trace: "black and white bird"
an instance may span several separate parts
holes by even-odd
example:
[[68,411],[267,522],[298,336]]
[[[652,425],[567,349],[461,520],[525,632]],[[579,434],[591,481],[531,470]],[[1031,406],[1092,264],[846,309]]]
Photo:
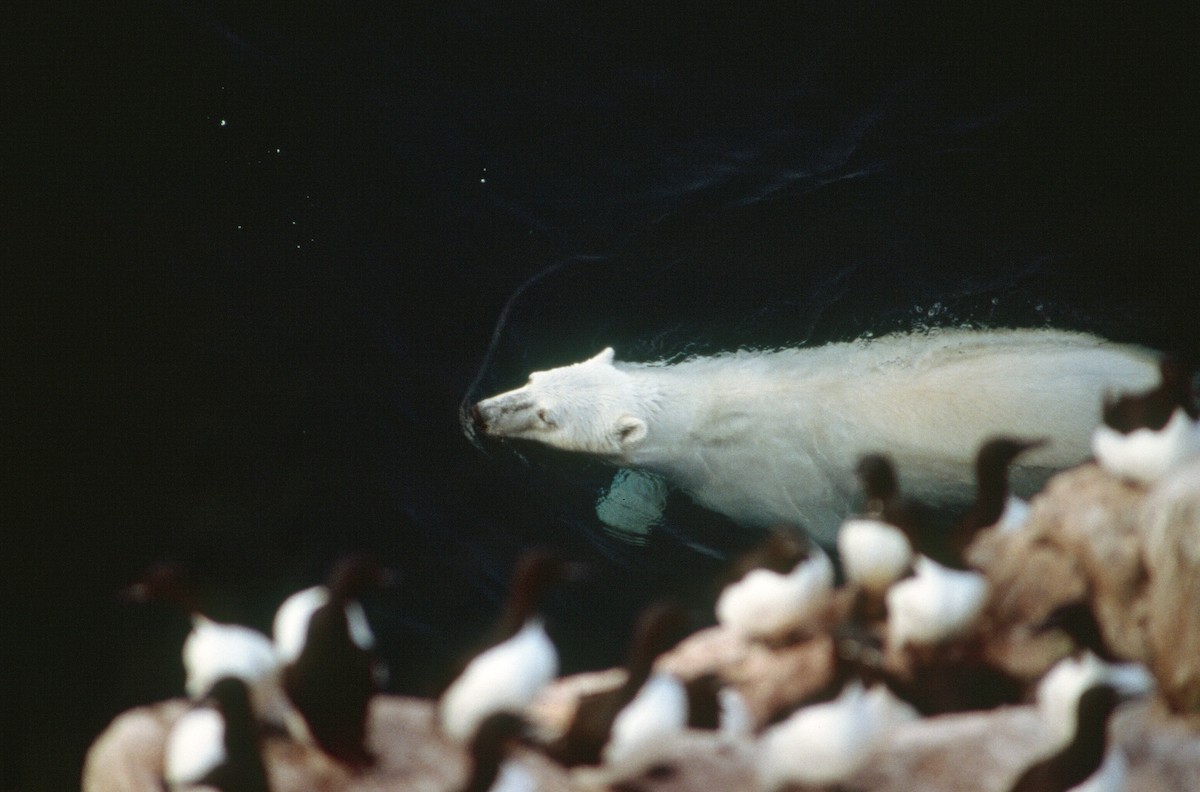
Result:
[[1120,792],[1124,787],[1126,761],[1118,748],[1109,749],[1107,729],[1110,716],[1121,702],[1122,697],[1112,685],[1101,683],[1089,687],[1078,696],[1071,738],[1053,753],[1030,766],[1018,776],[1008,792],[1066,792],[1079,789],[1086,781],[1089,792]]
[[391,575],[373,558],[355,553],[336,562],[324,585],[310,587],[290,596],[278,607],[273,626],[274,643],[282,668],[283,686],[290,699],[300,712],[315,743],[331,756],[352,764],[368,763],[372,757],[364,742],[369,702],[385,681],[385,669],[374,653],[375,639],[359,598],[391,583]]
[[670,602],[659,602],[646,607],[639,616],[624,668],[625,678],[620,686],[583,695],[579,701],[573,718],[561,735],[543,747],[545,752],[563,766],[653,762],[664,741],[688,728],[719,730],[725,733],[747,733],[750,727],[748,710],[738,694],[710,675],[687,681],[670,672],[655,668],[656,659],[677,644],[691,629],[691,617],[682,607]]
[[189,617],[192,627],[184,641],[181,654],[185,673],[185,688],[190,699],[197,700],[207,695],[219,679],[230,677],[241,679],[249,686],[252,704],[260,720],[297,733],[296,714],[282,688],[279,662],[273,643],[264,633],[247,626],[217,621],[204,613],[188,577],[181,567],[171,564],[156,564],[123,592],[127,598],[140,602],[163,602],[182,609]]
[[749,638],[773,642],[784,639],[809,623],[826,603],[834,582],[834,567],[827,554],[815,544],[803,541],[789,531],[776,530],[756,549],[742,558],[735,569],[734,578],[724,586],[715,604],[717,622]]
[[509,757],[510,748],[524,739],[528,728],[526,722],[520,715],[506,711],[498,711],[484,718],[476,730],[468,746],[470,769],[466,783],[455,792],[538,792],[538,783],[531,773],[522,765]]
[[648,607],[641,613],[629,648],[625,669],[625,678],[619,687],[584,695],[579,701],[572,719],[562,734],[545,747],[545,753],[566,767],[599,764],[614,753],[620,756],[633,743],[650,735],[682,730],[687,724],[687,695],[683,683],[672,675],[653,672],[653,665],[658,656],[673,646],[686,634],[690,621],[684,609],[669,603],[658,603]]
[[965,568],[963,557],[967,548],[982,529],[997,526],[1004,532],[1019,529],[1028,518],[1029,504],[1011,493],[1009,485],[1009,469],[1012,463],[1024,453],[1044,446],[1049,442],[1046,438],[1026,439],[1002,436],[988,439],[979,448],[975,461],[976,495],[974,502],[963,517],[957,522],[949,533],[947,557],[938,560],[945,564]]
[[252,710],[248,688],[244,680],[236,677],[225,677],[216,680],[207,694],[173,724],[165,743],[163,765],[164,780],[169,789],[181,789],[196,786],[207,786],[226,792],[268,792],[269,786],[260,746],[260,729]]
[[919,716],[916,710],[893,695],[885,685],[877,684],[868,688],[856,677],[847,682],[837,698],[801,708],[782,721],[763,732],[758,741],[755,767],[760,788],[768,792],[795,785],[836,787],[863,766],[872,752],[886,735],[901,724],[916,720]]
[[890,649],[901,649],[908,645],[931,646],[962,637],[973,628],[985,605],[989,588],[986,578],[978,572],[951,569],[920,554],[914,563],[915,575],[897,582],[887,592],[887,641]]
[[914,557],[913,537],[919,535],[928,521],[927,509],[919,503],[901,495],[893,463],[886,455],[870,454],[861,458],[856,469],[865,497],[864,513],[844,520],[838,529],[837,546],[843,571],[847,581],[858,586],[873,603],[881,602],[884,593],[891,584],[908,574]]
[[1185,461],[1200,456],[1200,415],[1192,389],[1192,369],[1176,358],[1167,356],[1160,363],[1160,384],[1142,393],[1125,394],[1119,397],[1105,396],[1103,410],[1103,423],[1094,430],[1092,437],[1092,450],[1100,466],[1114,475],[1144,485],[1151,484]]
[[505,609],[499,624],[496,639],[486,648],[474,656],[441,696],[438,705],[438,722],[443,732],[453,740],[465,744],[471,740],[480,723],[491,714],[502,711],[522,714],[540,690],[557,675],[559,665],[557,649],[547,633],[538,609],[542,596],[548,587],[571,576],[576,569],[556,554],[539,550],[526,552],[519,561]]

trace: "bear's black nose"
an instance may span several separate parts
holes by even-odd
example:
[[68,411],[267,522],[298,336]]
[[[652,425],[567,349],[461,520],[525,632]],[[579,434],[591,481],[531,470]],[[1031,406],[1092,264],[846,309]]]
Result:
[[481,431],[486,429],[486,420],[481,411],[478,402],[471,407],[469,412],[473,425],[476,429]]

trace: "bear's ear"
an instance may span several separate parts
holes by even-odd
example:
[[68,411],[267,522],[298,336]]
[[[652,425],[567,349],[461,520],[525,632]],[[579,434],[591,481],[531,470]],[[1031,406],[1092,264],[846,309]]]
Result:
[[616,428],[618,441],[624,447],[635,444],[644,439],[647,433],[647,424],[639,418],[629,415],[625,415],[618,419]]
[[592,358],[585,362],[603,365],[612,365],[614,358],[614,349],[611,347],[607,347]]

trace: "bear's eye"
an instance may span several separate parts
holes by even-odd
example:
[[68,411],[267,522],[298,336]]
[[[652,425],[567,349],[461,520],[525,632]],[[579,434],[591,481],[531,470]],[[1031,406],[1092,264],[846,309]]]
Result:
[[537,410],[537,417],[542,423],[549,427],[554,427],[555,423],[550,416],[548,411],[544,408]]

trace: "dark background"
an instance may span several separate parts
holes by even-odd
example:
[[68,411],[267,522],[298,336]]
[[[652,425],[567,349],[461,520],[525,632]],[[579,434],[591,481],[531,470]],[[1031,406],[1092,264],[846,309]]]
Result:
[[624,359],[856,338],[865,333],[943,325],[1070,327],[1161,348],[1200,352],[1196,319],[1195,18],[1165,5],[1007,4],[953,11],[919,3],[797,3],[785,11],[683,4],[600,6],[589,3],[265,3],[140,1],[57,7],[35,19],[12,18],[5,49],[3,343],[0,678],[0,790],[70,789],[87,743],[123,708],[180,692],[179,643],[188,626],[176,614],[117,603],[112,594],[154,559],[175,558],[194,570],[217,615],[265,627],[281,598],[317,580],[340,551],[367,548],[403,572],[404,584],[368,603],[398,693],[433,694],[457,651],[477,639],[497,610],[514,556],[529,543],[553,543],[593,566],[592,579],[557,591],[546,606],[569,672],[616,662],[636,608],[660,593],[682,595],[704,612],[721,559],[754,538],[675,497],[663,525],[644,546],[626,545],[601,531],[591,507],[612,471],[559,455],[471,445],[457,423],[462,401],[516,385],[528,371],[580,359],[611,343]]

